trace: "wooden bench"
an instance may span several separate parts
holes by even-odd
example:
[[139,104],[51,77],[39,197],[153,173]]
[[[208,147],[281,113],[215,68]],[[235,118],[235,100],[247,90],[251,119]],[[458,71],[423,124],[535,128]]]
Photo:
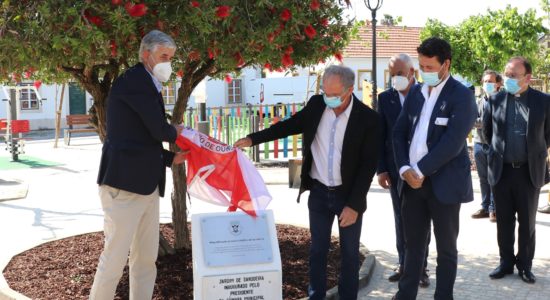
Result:
[[[69,128],[64,130],[64,141],[66,145],[70,145],[70,138],[72,133],[92,132],[96,132],[96,129],[90,127],[90,116],[86,114],[75,114],[66,116],[66,121]],[[85,125],[86,127],[73,128],[75,125]]]

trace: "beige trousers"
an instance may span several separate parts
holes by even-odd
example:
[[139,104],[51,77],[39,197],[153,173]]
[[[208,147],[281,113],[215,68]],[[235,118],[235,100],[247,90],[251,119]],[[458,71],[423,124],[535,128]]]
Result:
[[158,187],[151,195],[142,195],[115,188],[106,185],[102,185],[98,188],[104,214],[104,230],[105,242],[104,249],[101,255],[90,294],[90,300],[112,300],[115,295],[115,291],[129,256],[130,300],[146,299],[151,300],[156,276],[156,260],[158,255],[159,235],[159,196]]

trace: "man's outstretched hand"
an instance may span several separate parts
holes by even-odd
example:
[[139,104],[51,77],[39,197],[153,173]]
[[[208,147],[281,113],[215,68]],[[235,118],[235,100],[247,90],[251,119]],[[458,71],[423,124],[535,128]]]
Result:
[[242,138],[236,141],[233,146],[239,148],[249,147],[252,146],[252,140],[250,138],[246,137],[244,138]]

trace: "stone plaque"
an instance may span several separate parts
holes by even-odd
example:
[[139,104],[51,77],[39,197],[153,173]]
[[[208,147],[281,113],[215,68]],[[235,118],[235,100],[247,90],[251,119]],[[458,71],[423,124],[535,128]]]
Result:
[[273,261],[273,255],[267,220],[265,214],[254,218],[248,215],[238,214],[231,214],[224,216],[203,217],[200,224],[201,228],[203,252],[206,265],[210,267],[217,267],[235,265],[269,263]]
[[280,299],[280,296],[273,292],[281,289],[278,278],[280,276],[279,272],[258,272],[260,273],[236,274],[230,274],[222,276],[209,276],[203,278],[203,283],[204,299],[221,300],[259,300]]

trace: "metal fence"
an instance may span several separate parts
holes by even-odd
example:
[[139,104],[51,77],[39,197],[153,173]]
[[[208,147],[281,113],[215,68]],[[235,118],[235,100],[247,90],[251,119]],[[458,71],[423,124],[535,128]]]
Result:
[[[251,133],[259,131],[270,127],[278,122],[285,120],[303,108],[304,103],[291,103],[287,104],[263,105],[228,106],[222,107],[210,107],[206,108],[201,117],[199,110],[195,108],[188,108],[184,116],[185,125],[195,129],[199,129],[200,125],[206,123],[208,124],[208,135],[227,144],[231,145],[239,139]],[[246,152],[250,158],[257,162],[262,159],[266,160],[273,159],[275,160],[301,157],[301,135],[295,135],[246,149]]]

